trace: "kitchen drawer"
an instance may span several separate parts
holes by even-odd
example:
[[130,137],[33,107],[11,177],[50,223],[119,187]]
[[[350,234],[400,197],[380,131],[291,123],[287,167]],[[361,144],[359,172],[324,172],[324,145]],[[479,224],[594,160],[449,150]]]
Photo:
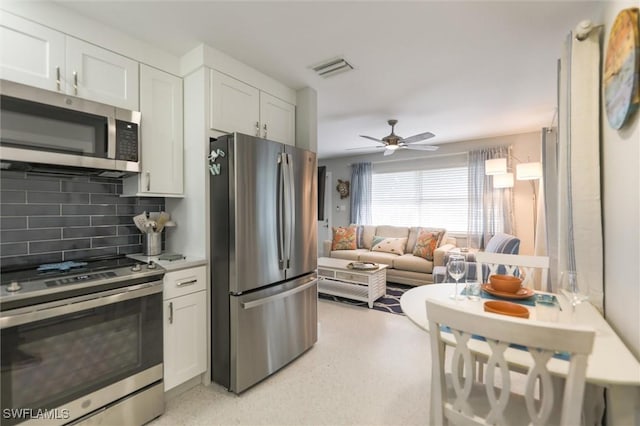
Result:
[[336,272],[335,274],[335,278],[342,280],[344,280],[356,282],[366,284],[368,283],[368,276],[361,275],[345,272]]
[[206,267],[204,266],[197,267],[169,272],[167,272],[164,277],[164,285],[163,298],[166,300],[206,289]]

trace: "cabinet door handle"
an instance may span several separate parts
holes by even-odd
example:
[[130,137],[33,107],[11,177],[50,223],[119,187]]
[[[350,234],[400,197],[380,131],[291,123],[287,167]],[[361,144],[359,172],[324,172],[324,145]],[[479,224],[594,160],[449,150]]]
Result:
[[145,172],[146,180],[146,191],[149,192],[150,190],[150,172],[148,171]]
[[60,69],[60,67],[59,66],[57,67],[56,68],[56,82],[57,90],[60,91],[61,89]]
[[78,74],[75,70],[73,73],[74,81],[74,95],[77,95],[78,93]]
[[264,131],[264,137],[266,140],[267,136],[267,124],[265,123],[263,127]]
[[173,302],[170,302],[169,305],[169,324],[172,324],[173,322]]
[[179,287],[190,285],[197,283],[197,279],[193,279],[191,280],[179,282],[176,284],[178,288]]
[[258,137],[260,136],[260,124],[257,120],[255,124],[255,129],[256,133],[255,136]]

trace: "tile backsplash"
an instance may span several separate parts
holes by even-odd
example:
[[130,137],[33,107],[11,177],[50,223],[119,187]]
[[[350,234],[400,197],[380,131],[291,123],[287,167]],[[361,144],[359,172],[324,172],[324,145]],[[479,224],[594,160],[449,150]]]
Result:
[[120,197],[122,190],[122,179],[97,177],[86,175],[69,175],[56,173],[1,171],[0,176],[0,265],[2,269],[22,266],[120,254],[142,252],[141,234],[134,224],[132,217],[144,211],[151,212],[164,210],[165,198]]

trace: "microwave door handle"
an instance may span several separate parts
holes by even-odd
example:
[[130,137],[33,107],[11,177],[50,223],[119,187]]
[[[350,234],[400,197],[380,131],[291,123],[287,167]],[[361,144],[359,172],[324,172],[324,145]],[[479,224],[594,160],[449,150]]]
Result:
[[116,159],[116,120],[114,116],[108,116],[107,119],[107,158],[112,159]]

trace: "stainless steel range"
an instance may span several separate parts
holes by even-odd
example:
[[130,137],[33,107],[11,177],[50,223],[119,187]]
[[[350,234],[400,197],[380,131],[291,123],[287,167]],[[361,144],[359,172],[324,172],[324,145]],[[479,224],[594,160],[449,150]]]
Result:
[[31,268],[18,271],[2,271],[0,291],[1,401],[0,425],[37,422],[51,424],[81,423],[102,424],[143,424],[164,412],[163,378],[162,279],[165,272],[160,266],[142,264],[124,257],[88,261],[77,261]]

